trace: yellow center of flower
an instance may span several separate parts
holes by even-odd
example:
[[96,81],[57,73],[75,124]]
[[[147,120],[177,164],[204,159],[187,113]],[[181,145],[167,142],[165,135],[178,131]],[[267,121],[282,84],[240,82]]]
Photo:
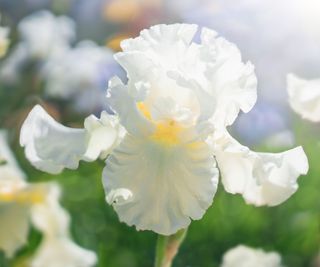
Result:
[[151,139],[162,143],[168,145],[175,145],[179,143],[180,143],[180,135],[183,130],[183,128],[177,124],[174,120],[168,120],[170,121],[160,122],[162,123],[157,123],[156,126],[155,132],[151,135]]
[[161,143],[165,145],[176,145],[180,143],[180,136],[182,132],[185,128],[178,124],[176,121],[172,120],[168,120],[160,122],[153,122],[152,118],[151,114],[148,108],[143,102],[138,102],[137,105],[138,109],[146,118],[154,123],[155,127],[155,131],[153,133],[150,137],[153,141],[156,141]]

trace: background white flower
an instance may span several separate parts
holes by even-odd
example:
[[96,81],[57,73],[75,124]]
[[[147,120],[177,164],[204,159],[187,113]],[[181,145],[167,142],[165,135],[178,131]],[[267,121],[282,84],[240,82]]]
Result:
[[4,251],[7,257],[12,257],[18,249],[22,247],[27,241],[30,225],[30,221],[43,234],[43,241],[32,260],[30,264],[31,267],[46,267],[50,266],[59,267],[89,267],[94,265],[97,261],[96,256],[93,252],[82,248],[77,245],[71,240],[69,232],[69,226],[70,218],[67,212],[61,207],[59,202],[60,194],[60,189],[57,184],[51,183],[42,183],[30,184],[25,181],[25,175],[18,166],[7,144],[5,132],[0,131],[0,155],[1,159],[0,172],[0,249]]
[[293,110],[305,119],[315,122],[320,122],[320,79],[307,80],[300,78],[293,74],[289,74],[287,77],[287,89],[289,97],[289,103]]
[[18,29],[22,39],[22,43],[26,46],[31,57],[40,58],[48,57],[49,56],[53,56],[62,52],[69,48],[70,44],[75,38],[75,26],[73,22],[70,18],[63,16],[57,17],[48,11],[39,11],[23,19],[19,24]]
[[13,195],[17,195],[16,199],[19,200],[18,193],[24,194],[24,189],[26,188],[25,175],[18,166],[6,142],[6,135],[4,131],[0,131],[0,163],[1,161],[0,170],[0,208],[1,212],[0,225],[1,223],[0,232],[0,249],[4,251],[8,257],[12,257],[17,249],[18,249],[26,243],[27,236],[29,228],[28,209],[29,203],[21,203],[18,201],[11,201],[16,197]]
[[75,26],[72,20],[64,16],[57,17],[48,11],[39,11],[26,17],[19,23],[18,28],[19,35],[21,39],[15,46],[10,54],[2,64],[0,72],[2,81],[9,82],[14,82],[19,78],[20,74],[19,72],[26,62],[34,60],[42,61],[41,60],[56,56],[68,49],[69,49],[71,43],[75,37]]
[[70,237],[69,231],[70,217],[68,213],[60,206],[58,201],[60,194],[59,188],[53,188],[44,203],[35,204],[32,208],[32,218],[33,224],[37,229],[43,233],[43,239],[40,245],[32,259],[30,265],[32,267],[90,267],[95,265],[97,261],[97,258],[94,252],[82,248],[72,241]]
[[111,71],[119,73],[120,69],[114,60],[112,51],[105,47],[100,47],[90,41],[81,41],[76,47],[68,50],[58,56],[51,58],[44,66],[42,73],[45,84],[45,94],[52,98],[70,100],[78,111],[86,111],[92,112],[98,110],[106,109],[106,103],[104,98],[106,81],[111,77]]
[[281,258],[279,254],[275,252],[266,252],[261,249],[256,249],[248,247],[243,245],[240,245],[231,249],[225,253],[223,257],[223,261],[221,267],[284,267],[281,263]]
[[96,255],[92,252],[87,250],[80,247],[69,239],[65,237],[54,239],[45,239],[42,243],[37,251],[30,264],[31,267],[86,267],[95,266],[97,260]]

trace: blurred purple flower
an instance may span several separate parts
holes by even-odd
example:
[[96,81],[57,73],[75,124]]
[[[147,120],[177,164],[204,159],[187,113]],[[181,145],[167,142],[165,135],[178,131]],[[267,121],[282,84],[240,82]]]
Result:
[[[241,114],[233,127],[235,134],[239,136],[239,139],[248,145],[257,145],[262,143],[266,141],[276,135],[280,133],[289,132],[290,126],[288,115],[283,107],[264,102],[263,103],[259,102],[248,114]],[[288,146],[292,142],[288,139]],[[283,146],[287,146],[287,144],[283,144]]]

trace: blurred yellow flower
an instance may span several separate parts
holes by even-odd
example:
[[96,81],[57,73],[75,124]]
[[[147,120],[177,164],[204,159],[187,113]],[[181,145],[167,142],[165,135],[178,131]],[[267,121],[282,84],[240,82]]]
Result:
[[125,40],[126,39],[131,38],[131,34],[121,33],[113,36],[106,41],[106,46],[113,50],[117,52],[121,50],[121,46],[120,45],[121,41]]
[[103,10],[103,15],[105,19],[113,22],[120,23],[124,23],[130,21],[134,19],[143,13],[144,9],[149,8],[155,8],[160,6],[162,2],[162,0],[110,0],[112,1],[107,1]]

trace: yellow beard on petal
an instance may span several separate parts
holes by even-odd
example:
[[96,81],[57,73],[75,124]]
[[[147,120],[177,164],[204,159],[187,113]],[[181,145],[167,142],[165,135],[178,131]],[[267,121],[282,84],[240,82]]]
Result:
[[155,132],[151,135],[151,139],[162,143],[166,145],[176,145],[180,143],[180,135],[183,130],[183,127],[179,126],[180,125],[173,120],[163,122],[159,123],[156,124],[156,128]]
[[155,129],[154,133],[150,136],[151,140],[158,142],[164,145],[170,145],[168,146],[175,145],[181,143],[181,137],[180,139],[181,133],[186,129],[174,120],[167,120],[160,122],[155,123],[152,119],[151,113],[146,105],[142,102],[138,102],[137,105],[138,110],[149,120],[153,122],[155,125]]
[[149,120],[152,120],[151,112],[149,110],[143,102],[138,102],[137,105],[138,110]]

